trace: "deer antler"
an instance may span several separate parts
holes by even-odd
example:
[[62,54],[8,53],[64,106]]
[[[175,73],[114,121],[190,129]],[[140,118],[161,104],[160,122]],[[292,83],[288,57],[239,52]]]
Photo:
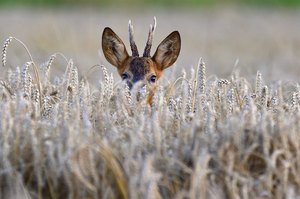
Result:
[[139,55],[137,47],[134,40],[134,34],[133,27],[131,23],[131,20],[129,20],[129,25],[128,23],[129,31],[129,37],[130,43],[132,54],[132,56],[136,56],[138,57]]
[[153,22],[153,24],[150,24],[149,35],[148,33],[148,38],[145,49],[143,55],[143,57],[150,57],[150,53],[152,44],[153,37],[156,27],[156,17],[154,17]]

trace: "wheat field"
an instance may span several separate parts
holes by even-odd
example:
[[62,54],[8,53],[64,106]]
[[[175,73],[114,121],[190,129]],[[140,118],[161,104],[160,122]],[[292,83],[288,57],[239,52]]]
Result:
[[[101,69],[103,77],[98,86],[92,87],[85,76],[80,76],[72,60],[59,53],[53,55],[41,65],[36,64],[25,44],[17,38],[10,37],[5,41],[2,51],[2,63],[4,68],[9,57],[10,44],[14,42],[27,54],[29,61],[14,69],[8,69],[5,78],[1,79],[0,124],[0,178],[1,198],[47,198],[51,199],[70,198],[209,198],[286,198],[293,199],[300,196],[300,143],[299,137],[300,119],[300,86],[296,84],[290,85],[277,82],[268,85],[264,84],[262,75],[258,70],[254,84],[234,71],[227,80],[214,76],[207,76],[205,63],[200,58],[198,66],[190,71],[183,72],[177,79],[173,79],[165,86],[160,86],[154,97],[152,107],[147,102],[147,93],[144,93],[144,100],[136,100],[137,89],[134,88],[130,95],[128,89],[121,81],[116,81],[104,65],[96,65],[91,70]],[[51,80],[51,64],[57,59],[65,59],[65,72]]]
[[[147,102],[147,92],[142,93],[140,100],[136,99],[139,87],[134,87],[130,93],[126,85],[113,75],[113,69],[107,65],[97,64],[80,73],[81,64],[74,63],[73,59],[59,52],[55,53],[45,58],[39,54],[32,53],[26,41],[12,36],[5,39],[2,49],[2,76],[0,80],[0,199],[109,199],[118,198],[147,199],[171,198],[182,199],[234,199],[238,198],[247,199],[293,199],[300,198],[300,85],[295,81],[267,81],[262,72],[258,71],[251,76],[241,74],[236,63],[232,72],[226,78],[207,72],[210,67],[205,56],[195,66],[183,68],[171,77],[160,80],[158,89],[154,96],[152,107]],[[94,72],[99,74],[97,82],[92,84],[90,78]],[[21,64],[13,64],[16,58],[22,58]],[[63,72],[57,73],[57,67]]]

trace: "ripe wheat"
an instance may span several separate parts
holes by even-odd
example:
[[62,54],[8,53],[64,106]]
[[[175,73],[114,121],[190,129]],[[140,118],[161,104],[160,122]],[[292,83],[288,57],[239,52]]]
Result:
[[[249,81],[235,70],[227,80],[207,75],[205,63],[200,59],[196,72],[185,72],[177,79],[169,80],[170,84],[157,87],[151,107],[147,102],[147,90],[142,95],[140,100],[136,100],[135,87],[130,91],[127,84],[116,82],[105,66],[100,66],[99,83],[95,86],[89,84],[88,75],[81,77],[75,63],[70,59],[66,59],[65,73],[51,81],[49,70],[56,56],[66,57],[57,52],[38,68],[31,56],[22,67],[11,67],[0,83],[0,198],[43,198],[47,199],[76,198],[188,198],[205,198],[209,199],[228,198],[283,198],[292,199],[300,197],[300,136],[299,84],[286,84],[279,81],[271,84],[265,84],[262,74],[258,71],[255,82]],[[13,36],[4,42],[2,53],[2,64],[8,67],[7,51]]]

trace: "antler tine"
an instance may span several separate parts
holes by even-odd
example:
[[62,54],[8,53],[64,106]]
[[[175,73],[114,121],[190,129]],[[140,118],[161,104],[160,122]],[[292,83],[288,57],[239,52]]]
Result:
[[129,31],[129,35],[130,45],[132,53],[132,56],[136,56],[138,57],[139,55],[137,47],[134,40],[134,34],[133,27],[131,23],[131,20],[129,20],[129,25],[128,23]]
[[143,55],[143,57],[150,57],[150,53],[153,39],[154,34],[156,27],[156,17],[154,17],[153,22],[153,24],[150,24],[150,28],[148,36],[148,38],[145,49]]

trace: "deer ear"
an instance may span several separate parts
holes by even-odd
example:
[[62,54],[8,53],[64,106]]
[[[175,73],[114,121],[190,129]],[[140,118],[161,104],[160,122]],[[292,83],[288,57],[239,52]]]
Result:
[[163,70],[167,68],[173,64],[177,59],[178,56],[180,52],[181,46],[181,40],[180,35],[178,31],[174,31],[165,38],[159,45],[155,53],[152,58],[157,65],[158,65],[158,69]]
[[107,27],[106,27],[103,32],[102,37],[102,48],[104,55],[108,62],[117,67],[120,67],[129,56],[126,50],[126,48],[124,44],[120,38],[113,32],[113,30]]

